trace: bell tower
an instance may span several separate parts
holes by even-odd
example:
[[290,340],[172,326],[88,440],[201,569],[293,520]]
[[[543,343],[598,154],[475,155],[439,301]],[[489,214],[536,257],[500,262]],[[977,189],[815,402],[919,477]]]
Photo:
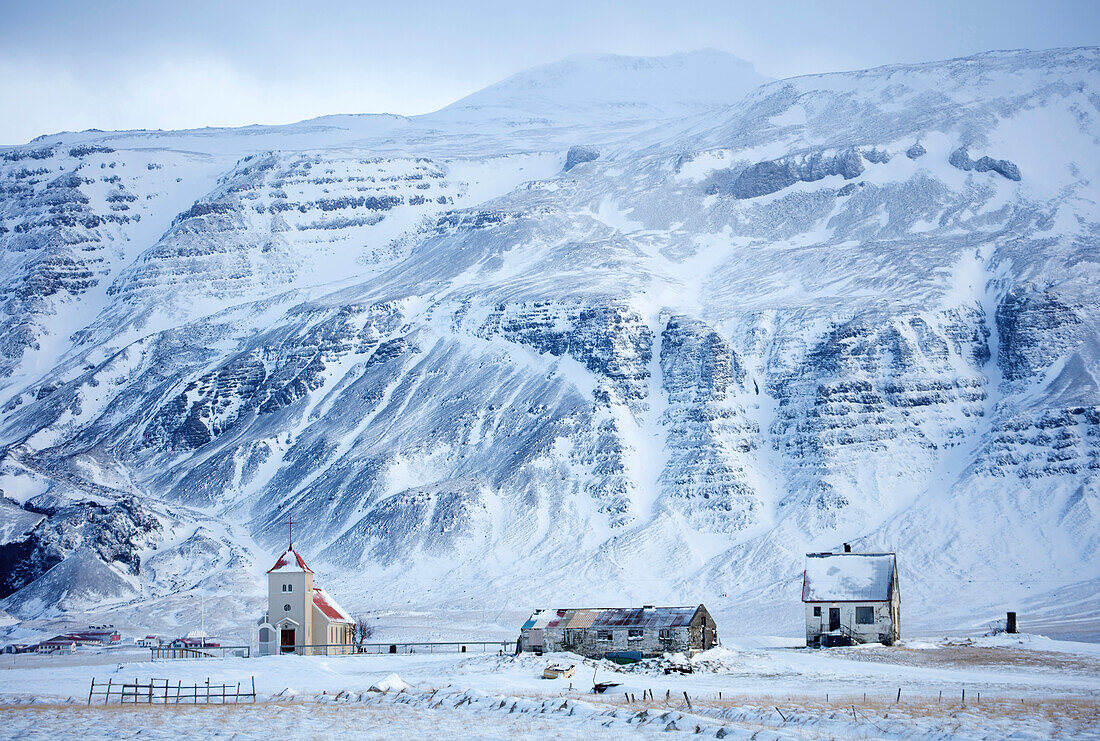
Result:
[[275,628],[279,652],[306,654],[311,651],[300,646],[313,644],[312,625],[313,589],[314,573],[294,549],[291,539],[288,548],[280,557],[274,566],[267,572],[269,593],[268,620]]

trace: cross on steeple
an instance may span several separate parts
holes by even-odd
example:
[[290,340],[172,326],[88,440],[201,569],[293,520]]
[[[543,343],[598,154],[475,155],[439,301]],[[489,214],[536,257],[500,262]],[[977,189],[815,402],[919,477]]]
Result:
[[288,514],[289,541],[289,550],[293,550],[293,521],[292,514]]

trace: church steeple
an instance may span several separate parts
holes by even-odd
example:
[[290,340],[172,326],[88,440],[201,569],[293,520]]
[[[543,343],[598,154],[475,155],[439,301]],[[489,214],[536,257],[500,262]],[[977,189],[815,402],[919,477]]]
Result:
[[280,572],[295,572],[314,573],[308,566],[300,554],[299,554],[291,547],[286,550],[280,557],[275,564],[267,573]]

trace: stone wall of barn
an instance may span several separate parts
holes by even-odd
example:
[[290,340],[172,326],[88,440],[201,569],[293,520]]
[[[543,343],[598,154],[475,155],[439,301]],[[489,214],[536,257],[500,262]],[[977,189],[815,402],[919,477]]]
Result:
[[[627,627],[596,629],[571,630],[567,641],[566,631],[560,628],[548,628],[543,630],[543,651],[548,652],[570,651],[587,657],[596,658],[619,652],[637,652],[645,656],[655,656],[670,652],[686,652],[694,648],[702,648],[701,631],[692,631],[687,625],[670,629],[670,638],[661,638],[659,629],[653,628],[641,629],[642,636],[632,638]],[[537,650],[530,643],[529,629],[521,632],[520,650],[526,651]],[[604,634],[610,634],[610,640],[605,639]]]

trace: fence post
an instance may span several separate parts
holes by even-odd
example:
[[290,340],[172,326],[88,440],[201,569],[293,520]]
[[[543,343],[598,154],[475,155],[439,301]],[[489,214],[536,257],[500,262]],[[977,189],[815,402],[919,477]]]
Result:
[[252,685],[252,699],[254,703],[256,698],[254,675],[253,675],[251,679]]
[[112,684],[112,680],[113,679],[109,678],[105,695],[105,699],[104,704],[106,705],[108,703]]
[[91,686],[89,692],[88,701],[87,705],[88,704],[89,706],[92,698],[92,694],[95,686],[95,678],[93,677],[91,681]]

